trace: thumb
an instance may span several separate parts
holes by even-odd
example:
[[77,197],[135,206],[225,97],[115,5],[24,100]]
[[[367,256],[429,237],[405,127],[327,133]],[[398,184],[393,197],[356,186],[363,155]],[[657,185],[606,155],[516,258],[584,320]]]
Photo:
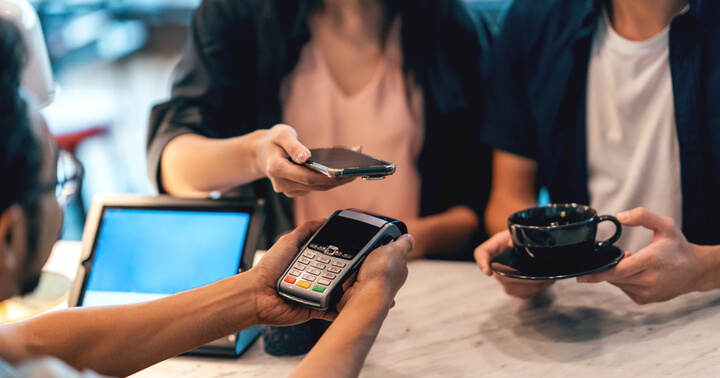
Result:
[[299,142],[297,133],[290,125],[280,125],[280,129],[274,141],[277,145],[281,147],[293,161],[299,164],[305,163],[311,156],[310,150],[305,146]]
[[673,219],[669,217],[657,214],[642,207],[640,207],[627,211],[616,214],[617,219],[624,225],[629,226],[640,226],[652,230],[653,232],[667,235],[673,233],[677,227]]

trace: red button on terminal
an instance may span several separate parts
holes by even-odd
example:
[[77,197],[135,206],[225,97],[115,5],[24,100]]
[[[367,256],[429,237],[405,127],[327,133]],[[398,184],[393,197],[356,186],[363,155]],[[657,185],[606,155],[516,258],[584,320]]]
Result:
[[290,276],[286,276],[284,280],[286,282],[291,283],[289,284],[294,284],[296,282],[296,278],[294,278]]

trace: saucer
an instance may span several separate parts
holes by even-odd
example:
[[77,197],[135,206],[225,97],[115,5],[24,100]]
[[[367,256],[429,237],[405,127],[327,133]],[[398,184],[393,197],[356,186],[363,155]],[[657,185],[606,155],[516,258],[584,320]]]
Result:
[[490,266],[492,271],[502,276],[513,278],[529,280],[556,280],[576,277],[599,272],[612,268],[624,257],[624,252],[618,248],[612,245],[595,250],[589,254],[587,259],[577,262],[560,261],[551,263],[545,262],[539,264],[523,253],[512,249],[497,256],[491,260]]

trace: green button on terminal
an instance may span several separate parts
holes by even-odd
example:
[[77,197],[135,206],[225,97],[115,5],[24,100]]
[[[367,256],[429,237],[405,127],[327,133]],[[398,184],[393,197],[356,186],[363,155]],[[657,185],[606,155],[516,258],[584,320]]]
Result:
[[317,285],[315,285],[312,290],[321,293],[325,291],[326,287],[321,286]]

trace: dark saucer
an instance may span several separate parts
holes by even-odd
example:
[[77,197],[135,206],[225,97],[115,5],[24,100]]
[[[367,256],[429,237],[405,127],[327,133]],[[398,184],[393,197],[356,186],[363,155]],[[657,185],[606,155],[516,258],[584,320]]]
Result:
[[624,252],[612,245],[594,251],[588,255],[587,259],[575,262],[562,260],[538,263],[524,253],[512,249],[497,256],[491,260],[490,266],[492,271],[502,276],[513,278],[531,280],[556,280],[581,276],[599,272],[612,268],[624,257]]

